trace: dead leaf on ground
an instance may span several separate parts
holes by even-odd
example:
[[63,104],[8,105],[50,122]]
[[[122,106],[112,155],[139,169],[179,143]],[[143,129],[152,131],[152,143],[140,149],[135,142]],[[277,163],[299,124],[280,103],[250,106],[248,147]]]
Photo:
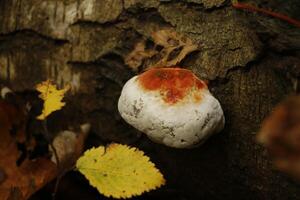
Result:
[[[52,143],[56,151],[57,155],[59,159],[60,167],[60,169],[65,170],[63,171],[70,170],[75,164],[75,163],[83,151],[84,143],[90,129],[90,124],[85,124],[81,125],[81,131],[79,134],[74,132],[75,131],[65,130],[60,132],[54,139]],[[52,149],[49,144],[49,150],[52,154],[51,161],[57,164],[56,159],[54,153]]]
[[19,128],[15,134],[20,138],[25,137],[24,127],[25,117],[17,108],[1,100],[0,101],[0,118],[1,128],[0,132],[1,136],[0,147],[0,169],[3,177],[0,183],[0,199],[5,200],[16,195],[20,198],[17,199],[26,199],[34,192],[43,186],[55,177],[57,173],[56,169],[56,165],[49,160],[44,158],[39,158],[35,160],[30,160],[26,159],[22,162],[20,166],[17,166],[17,161],[19,158],[21,152],[18,150],[16,138],[14,134],[11,134],[11,130],[13,130],[13,127],[17,125]]
[[100,146],[96,148],[92,148],[86,151],[83,156],[79,158],[76,164],[77,169],[88,179],[91,185],[97,188],[100,193],[107,197],[112,197],[117,199],[124,198],[130,198],[160,187],[165,184],[165,179],[161,173],[144,153],[144,152],[136,148],[121,144],[113,143],[106,147]]
[[[81,128],[81,133],[76,134],[72,143],[68,144],[72,149],[68,148],[68,152],[63,152],[67,149],[59,149],[63,165],[58,169],[56,164],[47,157],[38,157],[32,160],[28,159],[27,157],[21,162],[19,166],[17,164],[18,159],[20,158],[21,152],[18,148],[18,143],[23,143],[26,139],[25,128],[26,120],[26,116],[22,111],[22,110],[0,98],[0,159],[0,200],[15,199],[27,199],[34,193],[51,181],[58,175],[71,169],[82,152],[84,142],[88,132],[86,126]],[[63,141],[63,143],[69,142],[71,141]]]
[[154,67],[166,67],[175,66],[179,64],[187,55],[194,51],[198,50],[198,45],[196,44],[190,39],[170,28],[165,28],[152,33],[151,39],[152,39],[154,43],[153,47],[146,49],[146,40],[139,41],[135,46],[132,52],[129,53],[125,59],[125,63],[132,69],[137,72],[137,69],[144,64],[144,68],[147,69]]
[[276,107],[271,115],[263,122],[262,127],[257,137],[258,142],[262,143],[267,149],[271,155],[275,166],[280,170],[291,175],[296,178],[300,179],[300,95],[290,97]]

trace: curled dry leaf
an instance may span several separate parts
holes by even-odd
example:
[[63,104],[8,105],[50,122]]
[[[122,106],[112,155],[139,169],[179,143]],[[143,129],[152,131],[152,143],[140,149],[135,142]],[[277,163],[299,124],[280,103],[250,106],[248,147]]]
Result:
[[1,98],[5,99],[5,98],[7,94],[11,93],[13,92],[9,89],[11,88],[5,87],[4,86],[1,90]]
[[271,115],[263,122],[262,127],[256,139],[261,143],[267,148],[271,155],[273,159],[275,165],[278,169],[291,175],[300,180],[300,96],[293,96],[288,98],[283,102],[276,107]]
[[[18,144],[25,144],[26,151],[32,150],[35,146],[36,142],[33,138],[28,141],[28,133],[25,132],[28,118],[25,112],[25,108],[13,101],[15,103],[10,103],[6,100],[0,99],[0,168],[0,200],[13,199],[27,199],[34,193],[52,180],[61,173],[71,169],[71,165],[75,163],[77,159],[81,154],[83,149],[85,139],[89,129],[89,125],[81,126],[81,130],[72,141],[72,143],[68,143],[68,147],[66,151],[64,148],[58,150],[61,161],[62,161],[59,170],[56,164],[47,157],[38,156],[34,159],[30,159],[22,154],[18,147]],[[66,143],[68,141],[63,141],[65,145]]]
[[139,41],[135,46],[134,50],[125,58],[125,62],[129,67],[135,71],[137,71],[139,66],[141,66],[143,62],[144,59],[150,58],[153,56],[157,53],[155,50],[150,50],[152,49],[146,50],[145,47],[145,41]]
[[[125,59],[125,63],[132,69],[136,71],[146,60],[144,68],[156,67],[160,67],[164,66],[166,67],[175,66],[179,64],[188,54],[198,49],[198,45],[194,44],[192,40],[178,33],[174,30],[170,28],[166,28],[152,33],[151,37],[154,43],[153,47],[148,50],[145,46],[145,40],[138,42],[135,46],[134,50],[130,53],[128,55]],[[158,50],[157,46],[161,48],[161,50]]]
[[[56,151],[59,160],[60,166],[61,164],[60,168],[64,170],[68,170],[73,167],[73,166],[78,158],[81,154],[83,150],[84,144],[84,142],[87,136],[90,129],[90,124],[83,124],[82,126],[81,124],[81,129],[80,133],[75,133],[74,131],[66,130],[60,132],[54,139],[52,143]],[[52,154],[51,161],[57,164],[57,161],[55,157],[54,153],[52,149],[49,144],[49,150]]]
[[[171,29],[164,29],[153,33],[152,35],[153,41],[154,39],[155,44],[160,45],[164,48],[162,50],[160,53],[163,57],[156,63],[153,66],[157,67],[162,66],[174,66],[178,64],[190,53],[198,49],[198,45],[194,44],[192,40],[180,34],[179,34]],[[176,54],[172,56],[172,53],[176,53]]]
[[[0,169],[2,176],[0,184],[0,199],[8,199],[17,195],[19,199],[27,199],[32,194],[54,178],[57,174],[56,165],[46,158],[38,158],[34,160],[25,159],[18,167],[17,161],[20,157],[21,153],[18,148],[17,143],[25,138],[25,130],[24,123],[25,117],[21,111],[13,105],[0,100],[0,132],[1,136],[0,145]],[[14,132],[12,135],[12,130],[16,130]],[[13,127],[18,127],[17,129]]]

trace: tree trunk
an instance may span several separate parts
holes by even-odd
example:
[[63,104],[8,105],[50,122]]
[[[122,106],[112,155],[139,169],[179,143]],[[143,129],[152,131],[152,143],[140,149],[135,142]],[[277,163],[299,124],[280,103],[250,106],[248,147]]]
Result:
[[[255,142],[255,136],[264,118],[278,102],[293,91],[293,85],[299,76],[300,54],[300,34],[297,28],[275,19],[234,9],[227,0],[185,0],[180,2],[169,0],[40,0],[0,0],[0,84],[20,92],[34,89],[37,83],[50,79],[61,87],[70,83],[73,92],[68,98],[77,111],[71,114],[82,122],[92,123],[92,132],[87,145],[98,145],[111,142],[125,143],[136,146],[145,151],[163,173],[167,181],[167,185],[161,189],[144,195],[145,198],[200,199],[300,199],[300,187],[288,177],[273,169],[267,151]],[[183,60],[179,60],[177,65],[191,69],[200,77],[209,81],[209,89],[220,101],[225,112],[226,126],[224,130],[211,138],[199,148],[188,150],[178,150],[155,144],[123,121],[117,111],[117,102],[123,85],[130,77],[142,71],[157,60],[153,56],[146,57],[134,68],[125,61],[140,41],[145,42],[146,48],[158,51],[152,33],[166,29],[189,39],[198,46],[196,51],[188,54]],[[256,0],[257,5],[274,9],[299,19],[300,4],[298,0],[274,0],[270,1]],[[67,198],[78,193],[70,188],[64,192]],[[72,179],[74,188],[81,184],[82,179]],[[81,194],[88,191],[85,187],[81,187]]]

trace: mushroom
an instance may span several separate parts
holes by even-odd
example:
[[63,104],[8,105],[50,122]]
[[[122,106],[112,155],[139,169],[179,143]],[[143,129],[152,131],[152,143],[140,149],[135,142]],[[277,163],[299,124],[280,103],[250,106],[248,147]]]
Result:
[[121,93],[118,104],[118,109],[123,119],[128,123],[140,131],[146,134],[152,141],[163,144],[170,147],[179,148],[192,148],[200,145],[211,135],[222,130],[225,122],[223,111],[220,104],[217,99],[212,96],[205,82],[197,78],[190,70],[179,68],[153,68],[128,80],[124,86]]

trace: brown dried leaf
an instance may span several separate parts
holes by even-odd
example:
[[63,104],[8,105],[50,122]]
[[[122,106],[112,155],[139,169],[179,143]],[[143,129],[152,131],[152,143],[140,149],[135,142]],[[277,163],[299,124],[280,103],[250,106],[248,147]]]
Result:
[[263,122],[262,127],[256,139],[261,143],[267,148],[271,155],[273,159],[275,165],[278,169],[287,173],[299,179],[300,179],[300,96],[292,96],[287,99],[276,107],[271,115]]
[[137,71],[138,71],[139,66],[141,66],[143,62],[144,59],[150,58],[156,54],[157,52],[154,50],[146,50],[145,47],[145,41],[139,41],[135,46],[134,50],[125,58],[125,62],[132,70]]
[[[20,153],[17,147],[16,138],[24,138],[24,123],[25,117],[22,112],[12,105],[0,100],[0,122],[1,126],[0,131],[1,136],[0,147],[0,169],[3,177],[0,183],[0,200],[9,199],[17,194],[18,199],[26,199],[34,192],[43,186],[55,177],[57,173],[55,164],[49,160],[44,158],[39,158],[35,160],[24,160],[19,167],[16,163],[20,155]],[[20,127],[17,129],[16,136],[10,132],[14,126]]]
[[[83,152],[84,142],[88,134],[90,128],[90,124],[84,124],[82,125],[81,126],[81,130],[79,134],[74,132],[75,131],[65,130],[60,132],[54,139],[52,143],[55,149],[59,160],[60,166],[61,164],[60,169],[65,171],[71,169],[75,164],[75,163],[82,153]],[[52,162],[57,163],[56,158],[52,149],[49,144],[49,151],[53,153],[51,158]]]
[[[81,133],[77,134],[75,139],[72,144],[72,151],[64,152],[60,150],[62,152],[61,157],[62,164],[59,169],[58,169],[56,164],[46,157],[39,157],[33,160],[26,159],[17,167],[17,161],[21,154],[17,146],[18,142],[25,142],[25,133],[26,115],[18,107],[0,99],[0,159],[0,200],[15,199],[27,199],[35,192],[51,181],[61,173],[71,169],[71,165],[76,163],[77,158],[81,155],[83,148],[83,144],[88,132],[86,128],[82,128]],[[32,141],[30,141],[29,148],[32,148]]]
[[[194,44],[192,40],[180,34],[169,28],[161,30],[157,31],[152,34],[153,41],[154,39],[155,44],[160,45],[164,47],[162,51],[161,50],[162,55],[162,59],[153,65],[155,67],[166,66],[164,67],[174,66],[178,64],[190,53],[198,49],[198,45]],[[179,50],[179,53],[172,57],[171,55],[174,50]]]
[[[198,45],[194,44],[192,40],[178,33],[174,30],[170,28],[166,28],[152,33],[152,39],[154,43],[153,47],[149,49],[146,49],[145,44],[145,39],[137,43],[133,51],[129,53],[125,59],[125,63],[132,69],[136,72],[140,66],[146,61],[143,67],[147,69],[154,67],[166,67],[175,66],[179,64],[188,54],[198,49]],[[163,48],[159,51],[155,49],[159,46]]]

